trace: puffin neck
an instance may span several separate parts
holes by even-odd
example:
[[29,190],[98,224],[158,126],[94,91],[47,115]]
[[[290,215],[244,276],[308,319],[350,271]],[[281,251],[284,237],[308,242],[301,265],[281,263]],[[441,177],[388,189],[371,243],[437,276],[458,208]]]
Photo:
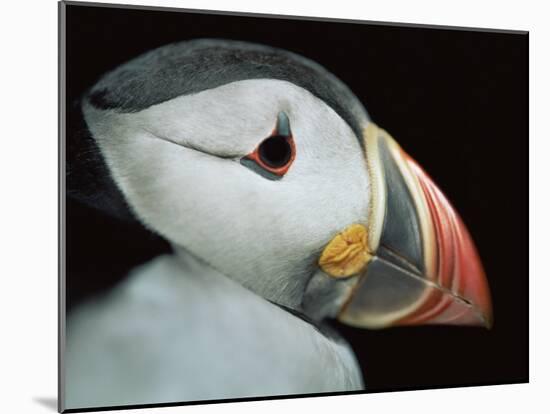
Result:
[[181,265],[183,269],[188,270],[190,274],[200,273],[204,270],[213,271],[221,276],[228,279],[232,279],[231,277],[220,270],[204,259],[196,255],[183,246],[171,243],[171,245],[175,256],[177,260],[177,262]]
[[[195,255],[186,248],[180,245],[172,244],[174,255],[177,261],[188,274],[197,274],[207,270],[211,273],[214,271],[218,276],[234,281],[231,277],[218,269],[210,263],[200,257]],[[330,335],[326,334],[331,330],[326,325],[325,320],[315,320],[307,315],[300,309],[295,309],[273,301],[266,298],[262,298],[268,303],[277,307],[310,325],[319,332],[327,336],[334,336],[334,334]],[[261,297],[252,291],[251,293]],[[242,286],[243,289],[247,289],[246,287]],[[239,283],[233,282],[239,285]]]

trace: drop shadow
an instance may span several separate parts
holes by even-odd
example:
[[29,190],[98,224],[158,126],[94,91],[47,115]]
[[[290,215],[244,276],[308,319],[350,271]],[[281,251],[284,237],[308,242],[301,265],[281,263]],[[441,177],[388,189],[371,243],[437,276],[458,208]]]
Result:
[[33,397],[34,402],[35,402],[39,404],[48,409],[52,410],[53,412],[57,412],[58,410],[57,402],[57,398],[53,397]]

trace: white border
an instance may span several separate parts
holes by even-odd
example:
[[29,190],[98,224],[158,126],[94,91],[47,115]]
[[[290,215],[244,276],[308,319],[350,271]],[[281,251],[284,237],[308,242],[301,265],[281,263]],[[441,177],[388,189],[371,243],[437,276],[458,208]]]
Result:
[[[57,351],[57,8],[55,0],[2,1],[1,20],[1,133],[0,147],[1,207],[1,318],[2,336],[0,358],[2,385],[1,412],[50,413],[55,411],[36,401],[56,397]],[[530,30],[530,218],[531,329],[530,339],[530,384],[316,398],[120,411],[125,413],[228,412],[256,413],[258,409],[269,413],[290,410],[314,411],[319,410],[365,412],[421,411],[425,413],[457,413],[487,411],[502,413],[514,413],[538,405],[547,407],[548,371],[550,349],[546,297],[550,292],[550,276],[545,263],[550,207],[548,195],[549,113],[548,63],[549,36],[548,13],[542,1],[479,1],[395,0],[375,1],[339,0],[335,2],[280,0],[266,2],[235,0],[229,2],[208,0],[190,1],[112,0],[117,3],[355,19],[523,30]],[[510,252],[503,252],[503,260],[513,260],[514,249],[526,248],[510,242]],[[514,172],[512,164],[509,171],[503,171],[503,179]],[[506,236],[506,222],[501,233]]]

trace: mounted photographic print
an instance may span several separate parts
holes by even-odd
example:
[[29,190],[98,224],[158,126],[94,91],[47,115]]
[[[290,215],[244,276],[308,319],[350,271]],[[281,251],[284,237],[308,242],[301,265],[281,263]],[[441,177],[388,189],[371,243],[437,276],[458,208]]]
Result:
[[528,36],[527,32],[446,27],[70,2],[60,2],[60,211],[61,217],[59,409],[64,412],[272,398],[281,398],[527,382],[528,378],[527,162],[528,146]]

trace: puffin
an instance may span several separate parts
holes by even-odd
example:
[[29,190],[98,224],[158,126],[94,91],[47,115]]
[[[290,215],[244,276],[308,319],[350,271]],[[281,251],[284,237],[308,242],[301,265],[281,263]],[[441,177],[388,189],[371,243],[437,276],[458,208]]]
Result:
[[373,122],[363,104],[344,83],[318,63],[290,51],[242,41],[222,39],[192,39],[162,46],[119,66],[102,76],[71,109],[67,134],[67,197],[153,232],[169,243],[172,249],[133,269],[113,288],[82,303],[67,315],[62,374],[62,409],[74,409],[358,391],[369,388],[351,347],[334,327],[333,320],[364,329],[427,324],[492,326],[492,308],[488,283],[477,250],[464,223],[429,175],[405,152],[388,132]]

